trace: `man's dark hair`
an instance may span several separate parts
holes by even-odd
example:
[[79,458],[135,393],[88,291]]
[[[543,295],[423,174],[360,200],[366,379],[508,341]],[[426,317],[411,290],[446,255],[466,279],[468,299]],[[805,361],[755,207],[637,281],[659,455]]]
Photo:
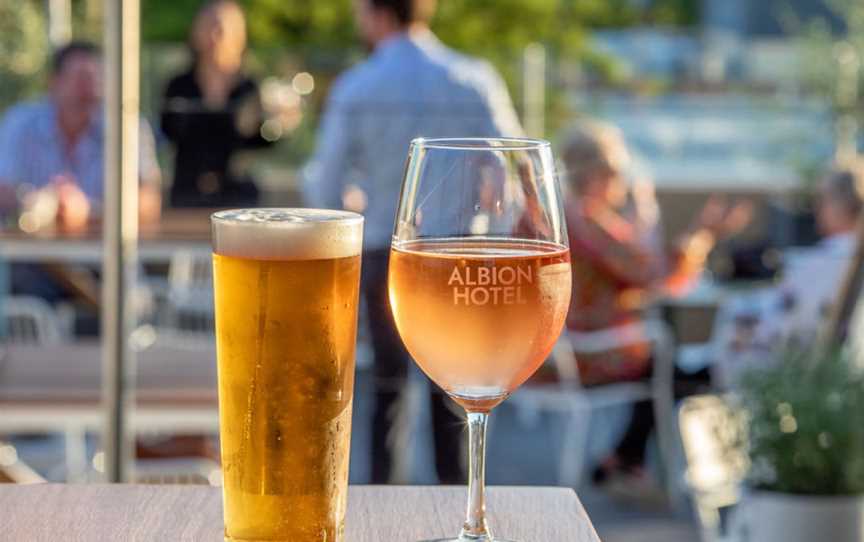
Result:
[[388,10],[394,14],[399,23],[404,27],[416,22],[427,23],[432,17],[434,13],[436,4],[436,0],[370,0],[371,5],[375,8]]
[[52,57],[51,64],[52,74],[55,75],[63,71],[69,59],[76,55],[86,55],[96,57],[100,57],[100,49],[93,43],[85,41],[73,41],[55,50]]

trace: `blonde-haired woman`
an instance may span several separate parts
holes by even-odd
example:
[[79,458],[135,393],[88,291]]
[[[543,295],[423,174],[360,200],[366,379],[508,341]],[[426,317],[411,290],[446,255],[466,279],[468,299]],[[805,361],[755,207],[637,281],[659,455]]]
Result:
[[[706,257],[717,239],[734,234],[750,220],[751,207],[746,203],[729,207],[719,199],[711,199],[697,217],[692,228],[681,236],[672,247],[663,247],[659,230],[659,217],[652,184],[645,179],[628,179],[630,158],[622,133],[612,125],[596,121],[580,121],[570,131],[560,152],[566,172],[568,194],[566,207],[573,271],[573,294],[567,322],[568,329],[581,332],[604,330],[637,322],[643,318],[647,304],[659,295],[682,293],[701,271]],[[583,383],[588,386],[646,378],[652,369],[648,342],[598,355],[579,356],[579,372]],[[653,413],[649,402],[636,405],[630,426],[616,450],[595,472],[595,481],[601,481],[614,472],[642,475],[646,441],[653,426]]]

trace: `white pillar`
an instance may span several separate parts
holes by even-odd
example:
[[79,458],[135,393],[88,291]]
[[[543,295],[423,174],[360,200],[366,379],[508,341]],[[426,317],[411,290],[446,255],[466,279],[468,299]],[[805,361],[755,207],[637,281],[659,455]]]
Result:
[[532,43],[525,47],[523,54],[523,122],[526,133],[529,137],[545,138],[545,105],[546,83],[546,51],[544,45],[537,43]]
[[128,422],[130,411],[134,406],[134,357],[128,341],[136,319],[129,297],[136,280],[137,256],[138,194],[139,82],[139,0],[105,0],[105,98],[103,254],[102,317],[103,363],[102,393],[106,419],[102,441],[105,454],[105,471],[109,482],[122,482],[130,479],[134,445]]
[[46,7],[48,23],[48,39],[52,48],[56,48],[68,43],[71,38],[71,4],[70,0],[46,0]]

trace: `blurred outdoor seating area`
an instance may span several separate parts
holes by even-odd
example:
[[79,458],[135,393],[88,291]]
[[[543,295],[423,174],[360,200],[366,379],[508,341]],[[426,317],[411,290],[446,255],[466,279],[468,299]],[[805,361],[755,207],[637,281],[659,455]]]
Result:
[[[487,482],[496,485],[557,485],[575,488],[603,541],[793,541],[794,518],[827,506],[838,519],[844,506],[864,525],[864,385],[856,349],[864,336],[858,302],[864,272],[864,161],[860,158],[864,5],[850,0],[742,0],[476,1],[441,0],[416,46],[441,65],[460,55],[446,75],[414,72],[408,51],[372,34],[377,1],[140,0],[140,123],[136,138],[137,257],[122,295],[135,323],[125,330],[136,360],[128,425],[134,436],[133,483],[221,484],[210,213],[224,208],[337,206],[366,215],[363,280],[386,280],[386,247],[401,180],[368,179],[402,169],[409,147],[387,145],[413,129],[413,136],[527,136],[551,141],[564,198],[573,267],[573,295],[564,332],[546,363],[491,416]],[[104,429],[103,234],[112,170],[104,165],[106,58],[102,0],[1,0],[0,16],[0,483],[95,482],[106,480]],[[464,482],[463,454],[446,456],[442,425],[463,434],[462,420],[440,422],[433,384],[411,363],[395,386],[382,371],[381,319],[372,294],[361,296],[350,483],[436,484]],[[501,133],[445,133],[476,113],[442,82],[473,85]],[[394,88],[418,80],[409,101]],[[396,65],[409,76],[388,78],[386,68]],[[369,155],[396,165],[369,165]]]

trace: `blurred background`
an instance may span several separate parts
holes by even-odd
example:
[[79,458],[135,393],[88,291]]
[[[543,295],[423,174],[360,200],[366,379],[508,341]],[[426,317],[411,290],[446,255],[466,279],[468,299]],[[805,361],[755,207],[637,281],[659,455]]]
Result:
[[[492,60],[503,75],[529,132],[553,138],[577,115],[598,115],[620,125],[637,157],[650,157],[650,167],[662,192],[689,192],[702,183],[714,183],[727,189],[780,192],[805,186],[833,150],[838,118],[854,105],[855,97],[847,95],[859,51],[855,29],[857,8],[852,2],[782,1],[764,3],[667,0],[669,1],[442,3],[432,26],[441,40],[454,48]],[[312,152],[317,118],[335,76],[366,55],[355,32],[350,2],[335,1],[313,6],[264,2],[247,2],[249,48],[246,69],[267,83],[284,85],[282,98],[298,107],[278,146],[256,157],[255,168],[268,202],[283,204],[297,201],[296,173]],[[4,2],[1,108],[42,93],[50,49],[72,37],[101,41],[101,3],[96,1],[34,2],[11,0]],[[164,88],[171,76],[188,65],[187,31],[200,3],[193,1],[159,2],[142,1],[141,112],[156,125]],[[167,165],[171,159],[167,145],[160,145],[160,160]],[[837,36],[849,30],[849,41]],[[495,40],[482,39],[494,31]]]
[[[663,241],[672,245],[692,228],[692,217],[713,195],[752,202],[752,218],[733,236],[722,236],[688,287],[652,302],[650,321],[662,326],[662,340],[653,341],[655,371],[646,382],[603,391],[586,385],[530,384],[497,409],[492,421],[488,479],[491,484],[567,485],[576,487],[603,540],[707,540],[727,528],[724,509],[737,503],[746,460],[729,441],[741,436],[724,403],[712,402],[730,389],[729,366],[716,373],[732,343],[752,340],[755,321],[769,319],[774,299],[752,294],[784,284],[789,262],[820,240],[818,214],[827,170],[854,160],[861,144],[861,61],[864,54],[864,4],[849,0],[441,0],[430,27],[445,45],[490,61],[504,79],[525,132],[565,149],[571,127],[589,118],[616,126],[629,152],[628,176],[652,179]],[[140,294],[134,293],[139,319],[131,340],[139,355],[140,414],[136,422],[139,482],[219,482],[208,228],[202,210],[231,202],[184,204],[173,188],[176,150],[164,116],[174,113],[168,83],[190,65],[190,27],[202,3],[197,0],[141,0],[141,116],[152,129],[154,153],[161,173],[162,216],[141,233]],[[6,230],[0,237],[3,355],[0,359],[0,480],[99,481],[104,465],[99,441],[98,378],[98,247],[86,227],[72,232],[45,226],[40,213],[57,212],[57,203],[31,187],[17,190],[18,205],[2,215]],[[356,30],[351,1],[243,0],[248,40],[244,71],[258,84],[262,106],[272,114],[255,135],[261,144],[232,153],[230,167],[256,186],[259,206],[303,206],[302,177],[314,153],[323,109],[337,76],[369,55]],[[100,0],[1,0],[0,5],[0,117],[22,102],[41,99],[52,82],[52,52],[72,40],[103,42],[103,6]],[[421,397],[427,381],[414,371],[398,439],[403,445],[391,482],[435,484],[428,415]],[[649,438],[644,475],[611,484],[597,473],[630,423],[633,402],[648,399],[660,404],[657,435]],[[361,317],[351,483],[371,481],[373,358],[367,326]],[[685,373],[714,372],[695,402],[672,404],[672,377],[655,369],[662,358]],[[15,265],[34,265],[75,292],[59,301],[36,290],[17,291]],[[810,268],[794,287],[826,282],[823,297],[838,296],[844,269],[853,262],[851,248],[842,254],[830,276]],[[818,457],[816,465],[848,464],[850,456]],[[756,347],[753,356],[774,357]],[[817,419],[814,435],[826,434]]]

